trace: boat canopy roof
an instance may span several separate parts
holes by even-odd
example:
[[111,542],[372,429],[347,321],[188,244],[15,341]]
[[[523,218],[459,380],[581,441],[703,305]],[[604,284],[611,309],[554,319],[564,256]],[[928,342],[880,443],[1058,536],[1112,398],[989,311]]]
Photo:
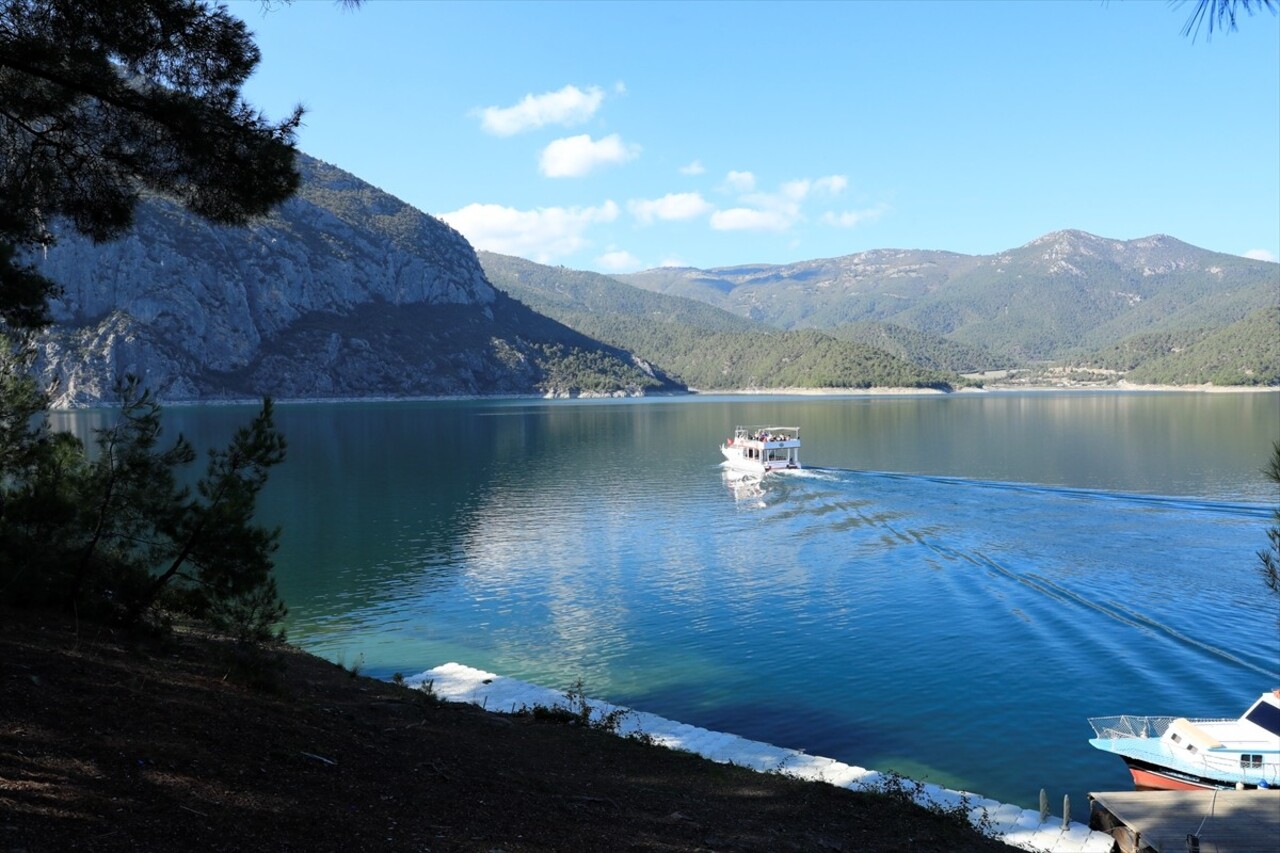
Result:
[[774,425],[744,426],[740,425],[735,427],[734,434],[735,442],[744,440],[768,442],[799,441],[799,427],[780,426]]

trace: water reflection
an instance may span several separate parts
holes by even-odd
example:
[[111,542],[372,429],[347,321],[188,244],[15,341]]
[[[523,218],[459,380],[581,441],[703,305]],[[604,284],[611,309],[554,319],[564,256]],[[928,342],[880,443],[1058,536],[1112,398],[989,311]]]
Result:
[[[294,640],[331,657],[362,655],[370,673],[415,672],[450,659],[556,687],[583,678],[592,694],[680,719],[873,767],[918,766],[1005,800],[1028,803],[1043,784],[1069,785],[1072,795],[1124,783],[1124,770],[1088,748],[1086,717],[1139,707],[1185,714],[1235,713],[1257,693],[1254,682],[1278,679],[1279,647],[1253,566],[1276,494],[1259,471],[1280,431],[1280,396],[1270,395],[988,395],[849,399],[735,398],[609,402],[482,401],[280,406],[278,422],[290,440],[289,456],[264,493],[262,519],[285,528],[277,565]],[[735,477],[720,465],[719,442],[734,423],[796,422],[805,430],[806,470],[762,478]],[[221,444],[254,410],[243,408],[170,410],[171,424],[203,447]]]
[[1176,495],[1208,495],[1262,500],[1269,493],[1257,473],[1279,433],[1280,399],[1276,393],[1239,394],[1094,392],[956,395],[937,398],[877,398],[819,407],[805,413],[806,459],[828,467],[919,473],[977,479]]

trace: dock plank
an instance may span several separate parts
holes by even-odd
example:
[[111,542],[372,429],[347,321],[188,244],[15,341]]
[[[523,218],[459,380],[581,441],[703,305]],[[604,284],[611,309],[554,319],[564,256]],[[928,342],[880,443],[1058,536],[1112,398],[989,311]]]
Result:
[[[1142,791],[1090,793],[1092,827],[1110,829],[1105,823],[1109,818],[1130,832],[1118,834],[1119,850],[1140,853],[1147,849],[1161,853],[1185,853],[1188,849],[1188,835],[1198,835],[1201,851],[1208,853],[1274,853],[1280,849],[1280,790]],[[1139,841],[1133,846],[1134,835]]]

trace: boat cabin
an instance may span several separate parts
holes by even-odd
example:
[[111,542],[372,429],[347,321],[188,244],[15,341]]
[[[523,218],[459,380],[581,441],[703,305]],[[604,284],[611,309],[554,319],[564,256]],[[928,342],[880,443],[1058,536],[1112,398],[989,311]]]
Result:
[[800,468],[799,451],[801,445],[799,437],[799,427],[767,426],[736,426],[733,434],[720,448],[729,466],[753,473],[765,473],[772,470]]
[[1280,690],[1262,694],[1239,718],[1189,718],[1123,716],[1090,719],[1098,736],[1089,742],[1096,748],[1120,755],[1126,762],[1139,789],[1254,788],[1280,787]]

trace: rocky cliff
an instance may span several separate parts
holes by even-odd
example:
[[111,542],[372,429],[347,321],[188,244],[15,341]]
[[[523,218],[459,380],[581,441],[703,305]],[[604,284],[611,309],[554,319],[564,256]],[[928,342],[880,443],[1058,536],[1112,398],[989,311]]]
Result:
[[449,226],[332,166],[302,156],[303,185],[300,193],[269,217],[247,228],[208,225],[167,200],[148,198],[139,207],[135,229],[124,239],[98,246],[69,231],[36,264],[65,290],[52,307],[57,324],[42,337],[39,369],[58,406],[90,405],[112,398],[113,383],[125,374],[136,374],[166,402],[256,397],[307,398],[514,393],[567,395],[582,392],[554,363],[566,353],[589,352],[618,382],[591,384],[597,392],[633,393],[672,386],[646,366],[537,315],[495,290],[487,281],[470,244]]

